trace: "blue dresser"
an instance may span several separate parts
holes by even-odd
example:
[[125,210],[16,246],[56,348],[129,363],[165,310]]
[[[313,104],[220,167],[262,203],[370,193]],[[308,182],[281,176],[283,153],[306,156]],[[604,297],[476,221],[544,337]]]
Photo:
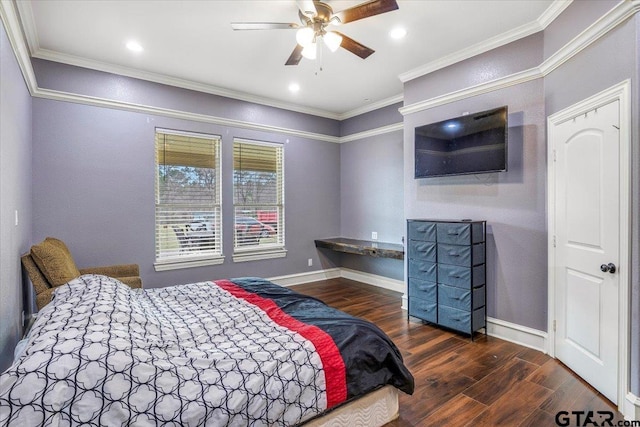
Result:
[[412,219],[408,221],[408,240],[407,244],[409,315],[420,319],[471,335],[476,331],[486,326],[486,283],[485,250],[486,221],[452,221]]

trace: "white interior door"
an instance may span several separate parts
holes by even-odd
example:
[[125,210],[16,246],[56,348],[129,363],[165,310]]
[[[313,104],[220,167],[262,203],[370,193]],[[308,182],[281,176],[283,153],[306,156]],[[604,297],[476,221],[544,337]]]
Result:
[[554,150],[555,186],[555,208],[549,215],[555,215],[555,267],[553,272],[555,284],[555,356],[613,402],[617,404],[618,386],[619,302],[620,224],[620,167],[619,100],[606,105],[556,125],[550,130],[551,145]]

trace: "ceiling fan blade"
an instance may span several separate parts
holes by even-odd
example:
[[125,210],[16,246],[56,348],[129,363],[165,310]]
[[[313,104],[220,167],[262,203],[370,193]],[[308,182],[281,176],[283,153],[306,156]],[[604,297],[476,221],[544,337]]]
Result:
[[334,14],[339,18],[341,23],[346,23],[388,12],[398,9],[399,7],[396,0],[370,0],[365,3]]
[[286,65],[298,65],[302,58],[302,53],[303,47],[300,45],[296,44],[296,46],[285,64]]
[[297,4],[299,9],[302,14],[308,17],[313,17],[317,15],[317,11],[315,7],[314,2],[311,0],[297,0]]
[[230,24],[233,30],[259,30],[282,29],[296,29],[300,27],[300,25],[296,23],[284,23],[262,22],[235,22]]
[[342,37],[342,41],[340,46],[363,59],[365,59],[369,56],[375,52],[375,51],[354,40],[343,34],[339,32],[335,31],[334,32]]

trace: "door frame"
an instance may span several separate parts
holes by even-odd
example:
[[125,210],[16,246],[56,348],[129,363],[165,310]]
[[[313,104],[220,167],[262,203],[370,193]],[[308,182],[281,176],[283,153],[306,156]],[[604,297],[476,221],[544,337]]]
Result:
[[555,187],[556,183],[553,142],[555,126],[614,101],[618,100],[620,108],[620,169],[619,173],[620,185],[619,217],[620,231],[619,251],[620,255],[618,325],[619,337],[617,404],[620,412],[624,413],[625,401],[629,391],[630,363],[629,357],[630,345],[630,294],[631,240],[630,236],[631,226],[631,125],[631,81],[629,79],[547,117],[547,204],[548,270],[547,274],[548,290],[548,320],[547,353],[555,359],[555,298],[556,286],[554,273],[556,266],[555,229]]

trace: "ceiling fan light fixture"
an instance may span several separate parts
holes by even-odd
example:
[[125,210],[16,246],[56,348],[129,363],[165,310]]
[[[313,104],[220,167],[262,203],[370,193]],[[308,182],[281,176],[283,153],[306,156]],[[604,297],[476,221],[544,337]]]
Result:
[[302,51],[302,56],[310,60],[315,60],[317,56],[317,43],[314,42],[310,44],[306,45]]
[[304,27],[299,29],[296,33],[296,39],[297,43],[301,46],[306,47],[313,43],[315,35],[314,30],[310,27]]
[[337,50],[341,45],[343,38],[338,34],[334,32],[330,31],[325,34],[323,38],[326,45],[329,49],[332,52],[336,52]]

